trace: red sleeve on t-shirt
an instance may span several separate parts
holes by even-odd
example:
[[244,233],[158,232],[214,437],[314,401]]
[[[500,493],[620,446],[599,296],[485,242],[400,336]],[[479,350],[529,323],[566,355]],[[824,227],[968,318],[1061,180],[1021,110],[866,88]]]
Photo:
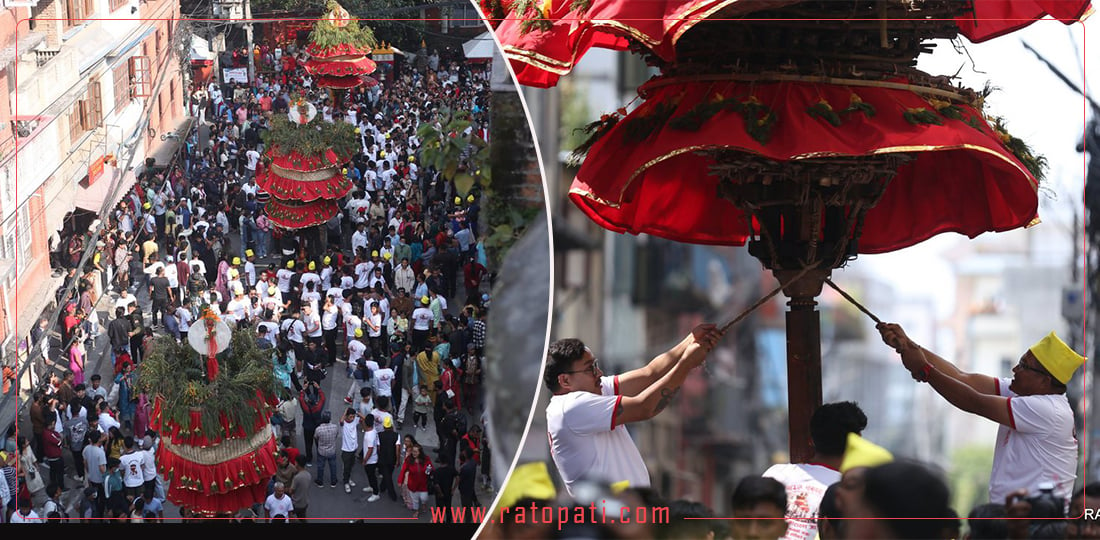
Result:
[[[612,412],[610,429],[614,430],[616,426],[616,417],[620,409],[623,396],[619,395],[616,401],[615,407]],[[618,380],[616,376],[616,391],[617,389],[617,382]]]
[[1008,408],[1009,423],[1010,427],[1015,430],[1016,428],[1014,417],[1012,409],[1012,403],[1011,401],[1012,397],[1010,397],[1006,400],[1007,410]]
[[614,395],[620,395],[619,376],[615,375],[613,379],[614,391]]

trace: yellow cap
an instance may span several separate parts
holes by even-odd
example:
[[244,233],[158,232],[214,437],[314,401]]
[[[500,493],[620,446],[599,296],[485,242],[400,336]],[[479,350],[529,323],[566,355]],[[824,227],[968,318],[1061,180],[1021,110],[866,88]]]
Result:
[[245,252],[246,257],[250,257],[254,256],[254,254],[253,250],[249,249],[248,248]]
[[430,298],[426,295],[421,297],[421,303],[426,305],[430,303]]
[[355,337],[358,338],[363,336],[363,332],[361,328],[357,328],[354,333]]
[[146,209],[150,209],[151,207],[151,203],[147,202],[143,204],[143,208]]
[[359,134],[361,133],[361,129],[357,127],[354,131],[355,134]]
[[475,201],[475,198],[473,194],[469,194],[467,198],[467,202],[472,203]]
[[457,196],[456,196],[454,200],[454,202],[456,205],[460,205],[462,201],[461,202],[461,197]]
[[323,260],[323,264],[325,265],[329,265],[331,262],[331,257],[329,256],[325,256]]
[[345,175],[349,174],[348,173],[348,169],[347,168],[343,168],[342,170],[342,174]]
[[873,467],[892,462],[894,458],[890,452],[883,448],[866,440],[854,433],[849,433],[845,453],[840,469],[842,473],[854,468],[865,467]]
[[308,269],[312,271],[313,270],[315,270],[316,266],[315,262],[311,261],[310,261],[308,265]]
[[291,260],[286,263],[286,268],[291,269],[295,268],[294,267],[294,262],[295,261]]
[[235,265],[240,265],[241,263],[241,261],[239,257],[234,257],[232,264]]
[[380,151],[379,153],[379,157],[382,158],[383,158],[386,156],[386,152],[384,151]]
[[386,252],[383,254],[383,258],[387,260],[389,260],[392,258],[392,254],[390,252]]
[[268,291],[267,289],[269,295],[274,295],[277,291],[278,289],[273,285],[271,286],[269,286]]
[[1048,335],[1032,346],[1029,350],[1049,373],[1063,384],[1067,384],[1070,380],[1078,367],[1082,366],[1085,359],[1068,346],[1052,331]]
[[556,490],[547,469],[546,462],[539,461],[516,466],[503,489],[498,503],[500,508],[508,508],[525,499],[531,499],[548,501],[553,500],[557,497]]
[[390,133],[386,133],[385,135],[385,139],[387,139],[387,140],[391,138],[391,137]]
[[379,256],[379,252],[377,250],[373,250],[371,256],[373,257],[377,257]]
[[230,277],[230,278],[234,278],[239,277],[239,272],[235,269],[230,269],[228,273]]
[[415,156],[410,156],[408,159],[409,162],[411,163],[415,162]]
[[383,421],[383,428],[386,429],[392,428],[393,425],[391,417],[387,416]]

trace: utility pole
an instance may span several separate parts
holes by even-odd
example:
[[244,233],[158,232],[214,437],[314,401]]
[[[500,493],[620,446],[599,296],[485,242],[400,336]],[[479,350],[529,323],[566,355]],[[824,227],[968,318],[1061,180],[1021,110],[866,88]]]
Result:
[[255,60],[254,49],[252,17],[250,5],[250,0],[244,0],[244,15],[245,23],[244,28],[246,35],[247,42],[248,70],[248,79],[250,84],[255,81]]

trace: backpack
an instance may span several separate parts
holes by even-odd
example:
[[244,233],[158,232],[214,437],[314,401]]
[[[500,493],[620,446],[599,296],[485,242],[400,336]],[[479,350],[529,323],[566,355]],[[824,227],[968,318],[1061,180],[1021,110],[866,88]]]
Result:
[[464,415],[457,411],[451,413],[453,416],[453,423],[456,430],[460,438],[467,433],[467,421]]
[[78,452],[83,449],[87,432],[88,426],[86,422],[78,421],[73,421],[68,428],[68,432],[70,448],[73,452]]

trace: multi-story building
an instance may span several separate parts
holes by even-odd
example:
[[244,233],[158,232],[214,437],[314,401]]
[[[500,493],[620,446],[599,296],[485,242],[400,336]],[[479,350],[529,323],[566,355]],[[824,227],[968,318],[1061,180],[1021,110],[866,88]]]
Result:
[[8,92],[0,96],[0,306],[0,341],[7,352],[26,335],[43,309],[50,305],[59,282],[51,254],[68,234],[87,232],[95,219],[127,192],[149,157],[163,167],[179,144],[185,126],[184,103],[188,93],[179,67],[184,60],[186,36],[179,35],[179,0],[31,0],[6,2],[0,18],[0,35],[6,40],[0,67]]

